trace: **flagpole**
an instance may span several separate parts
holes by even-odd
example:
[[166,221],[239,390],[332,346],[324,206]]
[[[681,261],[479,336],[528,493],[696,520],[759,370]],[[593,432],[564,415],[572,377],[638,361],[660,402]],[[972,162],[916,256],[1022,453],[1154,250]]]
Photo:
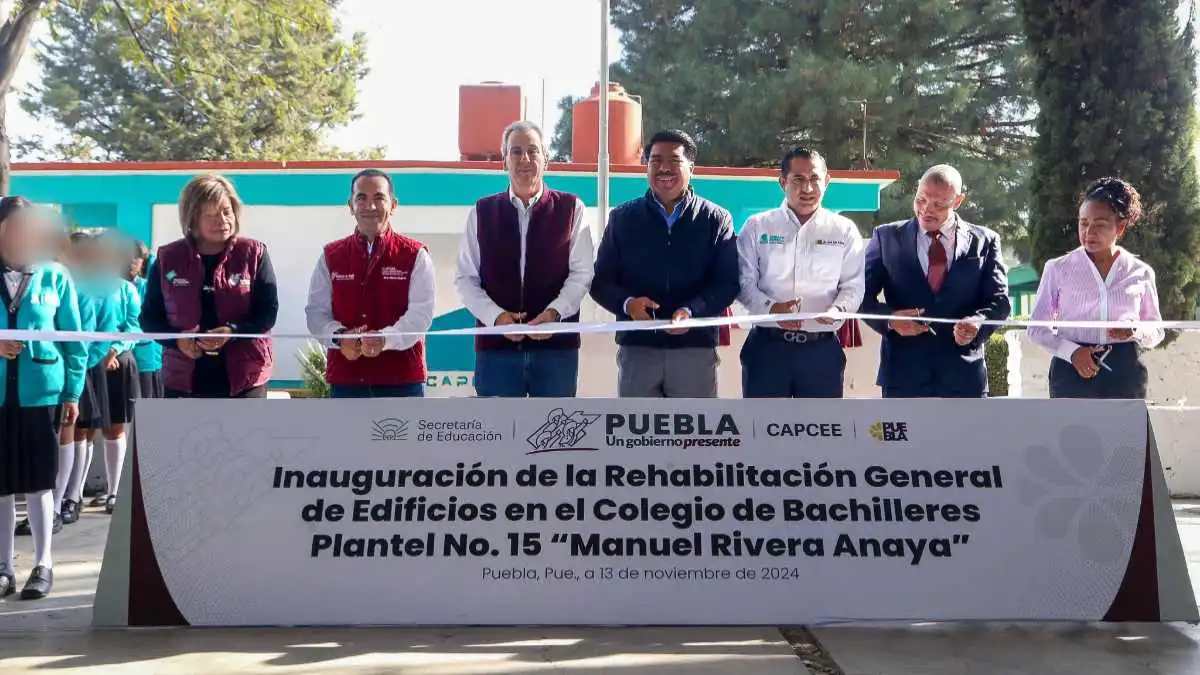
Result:
[[606,226],[609,197],[608,193],[609,179],[609,42],[610,0],[600,0],[600,10],[601,14],[599,104],[599,138],[597,164],[597,226],[595,230],[598,239]]

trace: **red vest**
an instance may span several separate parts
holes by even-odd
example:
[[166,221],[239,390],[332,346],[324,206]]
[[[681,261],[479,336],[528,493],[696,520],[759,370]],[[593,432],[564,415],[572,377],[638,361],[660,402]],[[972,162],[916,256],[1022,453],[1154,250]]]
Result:
[[[418,254],[425,247],[422,243],[388,229],[377,240],[372,252],[368,257],[365,240],[357,233],[329,244],[324,249],[325,260],[331,277],[333,318],[349,330],[364,325],[371,331],[389,329],[407,312],[411,277]],[[427,375],[424,350],[424,337],[411,348],[401,351],[387,349],[375,358],[362,357],[353,361],[346,359],[338,349],[327,350],[326,381],[332,385],[398,385],[424,383]]]
[[[204,268],[199,252],[187,238],[175,241],[160,248],[157,257],[160,274],[160,282],[169,324],[174,330],[184,331],[199,327],[201,316],[201,295],[204,279]],[[252,302],[252,287],[264,250],[264,245],[257,240],[236,236],[229,241],[215,270],[213,280],[214,298],[219,322],[237,324],[250,313]],[[231,340],[223,347],[232,396],[269,382],[273,366],[272,342],[269,338]],[[165,388],[191,393],[195,361],[175,349],[164,349],[162,372]]]

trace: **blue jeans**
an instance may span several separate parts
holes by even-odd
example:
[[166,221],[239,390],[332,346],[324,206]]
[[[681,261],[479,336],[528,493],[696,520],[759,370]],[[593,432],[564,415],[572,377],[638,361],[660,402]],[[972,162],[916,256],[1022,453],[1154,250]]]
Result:
[[425,397],[425,386],[423,382],[401,385],[332,385],[331,390],[331,398],[388,398],[411,397]]
[[523,349],[515,350],[477,351],[474,378],[476,392],[478,397],[528,397],[571,398],[576,397],[579,359],[579,351],[575,349]]

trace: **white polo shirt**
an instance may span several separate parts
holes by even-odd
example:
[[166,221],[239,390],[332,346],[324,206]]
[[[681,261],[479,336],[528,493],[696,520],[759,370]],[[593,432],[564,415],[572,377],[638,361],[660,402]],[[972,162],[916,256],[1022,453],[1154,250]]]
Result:
[[[865,244],[854,221],[821,207],[803,224],[785,202],[778,208],[752,216],[746,222],[737,240],[741,287],[738,300],[752,314],[767,314],[774,303],[800,299],[799,312],[823,312],[835,307],[846,312],[857,311],[865,293]],[[842,322],[826,325],[807,319],[802,324],[802,331],[837,331]],[[778,327],[776,323],[759,325]]]

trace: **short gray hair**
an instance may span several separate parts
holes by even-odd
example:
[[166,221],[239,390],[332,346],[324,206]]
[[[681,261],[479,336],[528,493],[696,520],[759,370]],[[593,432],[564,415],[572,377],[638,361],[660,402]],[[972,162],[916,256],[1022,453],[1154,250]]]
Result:
[[546,145],[545,135],[541,127],[537,124],[531,121],[525,120],[520,120],[510,124],[503,130],[501,150],[503,155],[507,156],[509,150],[508,145],[509,138],[513,133],[524,132],[531,132],[537,134],[539,141],[539,146],[544,156],[547,150]]
[[920,183],[931,182],[948,186],[952,188],[956,196],[963,194],[963,180],[959,171],[953,167],[947,164],[940,164],[929,168],[922,176]]

